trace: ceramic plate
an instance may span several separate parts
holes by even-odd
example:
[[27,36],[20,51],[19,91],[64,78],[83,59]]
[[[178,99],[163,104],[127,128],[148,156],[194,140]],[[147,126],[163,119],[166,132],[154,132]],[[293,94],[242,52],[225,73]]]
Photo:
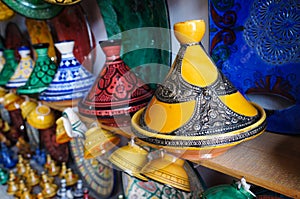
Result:
[[210,54],[217,65],[236,87],[250,100],[262,106],[267,112],[268,116],[267,120],[268,124],[267,130],[274,132],[288,134],[300,134],[300,118],[298,115],[300,111],[300,34],[300,10],[299,1],[295,0],[280,0],[276,1],[270,0],[232,0],[228,1],[216,0],[209,0],[209,18]]

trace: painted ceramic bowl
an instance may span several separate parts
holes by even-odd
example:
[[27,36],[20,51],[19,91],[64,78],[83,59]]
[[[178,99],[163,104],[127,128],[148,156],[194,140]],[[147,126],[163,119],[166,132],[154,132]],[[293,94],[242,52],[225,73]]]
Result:
[[48,106],[44,105],[38,105],[35,109],[35,110],[30,113],[27,118],[27,122],[33,127],[37,129],[47,129],[53,126],[55,122],[55,117],[53,111]]
[[24,98],[23,98],[12,92],[8,93],[4,96],[4,99],[3,104],[6,110],[10,111],[14,110],[19,109],[21,104],[24,102]]
[[22,116],[25,120],[30,113],[31,112],[37,107],[38,103],[27,99],[20,105],[20,107],[22,115]]
[[135,144],[132,139],[132,141],[127,144],[129,145],[126,145],[120,148],[115,151],[109,156],[108,160],[112,163],[118,168],[125,172],[142,180],[147,180],[147,178],[146,177],[141,175],[140,173],[144,165],[146,164],[147,160],[148,151],[141,147]]
[[157,181],[163,184],[166,184],[175,188],[185,191],[190,192],[190,184],[188,175],[184,167],[184,165],[185,161],[174,156],[166,153],[163,153],[161,157],[154,159],[150,161],[142,168],[141,173],[145,176],[155,181]]
[[86,159],[95,158],[99,156],[101,156],[108,152],[116,146],[120,141],[120,137],[119,137],[111,132],[110,132],[99,127],[91,127],[85,134],[86,140],[85,138],[84,149],[84,156]]
[[181,45],[179,52],[169,73],[162,84],[158,86],[153,97],[146,108],[135,113],[132,119],[132,129],[137,138],[144,143],[156,148],[163,148],[182,157],[192,161],[198,161],[202,159],[210,158],[220,154],[227,150],[227,149],[244,141],[254,138],[264,132],[266,125],[266,115],[263,109],[258,105],[248,102],[242,95],[216,67],[199,43],[205,29],[205,23],[201,20],[192,20],[185,22],[181,22],[174,25],[175,34]]

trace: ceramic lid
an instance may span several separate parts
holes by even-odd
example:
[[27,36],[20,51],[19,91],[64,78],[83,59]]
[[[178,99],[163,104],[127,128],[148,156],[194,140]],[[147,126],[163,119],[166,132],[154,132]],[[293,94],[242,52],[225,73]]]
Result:
[[59,6],[47,3],[41,0],[13,0],[15,1],[7,0],[2,0],[6,5],[16,12],[29,18],[40,19],[49,19],[56,16],[63,8],[62,6]]
[[119,40],[108,40],[99,42],[106,56],[106,63],[86,97],[79,103],[79,112],[83,115],[89,117],[96,116],[100,118],[105,118],[133,113],[146,105],[152,96],[153,92],[149,86],[145,84],[142,80],[133,73],[120,57],[121,41]]

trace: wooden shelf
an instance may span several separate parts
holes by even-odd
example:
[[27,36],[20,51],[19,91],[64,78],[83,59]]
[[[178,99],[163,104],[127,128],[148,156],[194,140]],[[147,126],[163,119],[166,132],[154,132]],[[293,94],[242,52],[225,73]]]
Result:
[[240,144],[232,148],[225,153],[215,158],[203,161],[201,165],[206,167],[223,173],[238,178],[245,177],[248,182],[293,198],[300,198],[300,136],[281,135],[268,132],[265,132],[260,136],[252,140]]

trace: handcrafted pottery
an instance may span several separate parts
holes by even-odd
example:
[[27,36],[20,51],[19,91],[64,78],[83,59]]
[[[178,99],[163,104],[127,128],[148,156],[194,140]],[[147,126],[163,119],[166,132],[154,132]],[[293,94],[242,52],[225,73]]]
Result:
[[9,175],[8,172],[1,168],[0,169],[0,184],[2,185],[6,184],[9,179]]
[[126,0],[113,1],[107,0],[97,0],[97,3],[101,11],[100,13],[103,19],[107,36],[110,39],[126,38],[122,44],[122,59],[128,66],[134,70],[143,81],[150,84],[150,86],[155,88],[156,84],[160,84],[165,77],[169,69],[171,58],[171,46],[170,23],[167,1],[159,0],[154,1],[150,0],[130,1],[130,3]]
[[86,159],[95,158],[99,156],[103,155],[107,153],[116,146],[117,146],[120,141],[120,137],[119,137],[111,132],[108,131],[99,127],[93,127],[89,129],[88,130],[85,134],[84,152],[84,156]]
[[122,184],[124,196],[127,199],[133,198],[137,196],[141,199],[156,198],[170,198],[187,199],[185,198],[194,199],[199,199],[204,190],[203,186],[200,181],[201,179],[197,174],[195,170],[186,162],[184,166],[188,174],[191,188],[190,192],[183,191],[168,185],[169,184],[164,184],[154,181],[150,179],[147,181],[142,181],[134,177],[129,175],[122,171]]
[[30,169],[30,170],[27,177],[26,178],[26,185],[30,187],[32,187],[39,184],[40,181],[39,176],[33,169]]
[[16,69],[14,73],[11,77],[9,81],[6,83],[6,87],[10,89],[15,88],[17,88],[24,85],[28,79],[31,74],[32,71],[35,63],[34,62],[30,55],[30,50],[28,47],[24,46],[19,48],[18,49],[19,55],[21,56],[20,60]]
[[[73,40],[75,43],[73,52],[75,57],[89,72],[93,72],[93,67],[97,54],[95,38],[88,20],[87,21],[87,16],[80,4],[77,5],[66,6],[62,12],[57,16],[49,21],[53,30],[52,32],[56,34],[57,41],[62,41]],[[89,2],[89,6],[93,7],[92,2]],[[67,1],[60,1],[62,3]]]
[[6,84],[14,73],[16,68],[17,68],[18,64],[17,60],[15,59],[14,50],[12,49],[5,49],[4,52],[4,56],[6,61],[3,68],[0,73],[0,86],[5,86]]
[[158,87],[153,97],[147,107],[135,113],[132,119],[133,131],[137,138],[145,144],[157,148],[163,148],[170,152],[189,160],[194,161],[213,157],[221,154],[219,150],[217,153],[214,149],[221,150],[222,153],[227,149],[244,141],[254,138],[264,132],[266,125],[266,115],[263,109],[257,105],[250,103],[242,96],[222,73],[220,73],[203,49],[199,43],[203,36],[205,31],[205,22],[202,20],[191,20],[174,24],[175,36],[182,45],[170,71],[163,84]]
[[246,183],[245,179],[243,178],[238,182],[233,182],[232,184],[228,184],[218,185],[210,188],[204,191],[201,198],[206,199],[216,199],[220,198],[231,199],[249,199],[256,198],[256,197],[250,190],[250,185]]
[[46,129],[52,127],[55,122],[55,117],[53,112],[50,107],[49,107],[45,105],[39,104],[35,109],[34,111],[31,111],[27,118],[27,120],[28,124],[37,129]]
[[78,180],[79,176],[78,178],[78,175],[73,173],[70,167],[69,169],[68,167],[66,175],[64,177],[66,180],[66,185],[68,186],[72,186],[76,184]]
[[17,13],[29,18],[40,19],[48,19],[53,17],[57,15],[63,8],[63,7],[55,5],[50,4],[43,1],[29,0],[17,0],[13,1],[7,0],[2,0],[5,4]]
[[147,160],[148,151],[134,143],[133,138],[128,144],[119,148],[115,151],[109,156],[108,160],[112,163],[118,168],[127,173],[142,180],[143,180],[147,181],[147,178],[141,175],[140,173],[144,165],[146,164]]
[[38,20],[27,18],[26,17],[25,22],[29,36],[30,36],[30,41],[32,45],[47,44],[49,44],[48,51],[48,55],[51,60],[55,62],[56,62],[57,59],[55,50],[54,45],[53,36],[52,38],[51,30],[46,21],[47,20]]
[[55,196],[58,189],[58,186],[56,184],[47,182],[44,185],[44,187],[42,191],[43,196],[46,198],[51,198]]
[[22,103],[21,103],[20,107],[23,119],[26,119],[29,114],[33,111],[35,110],[38,105],[38,103],[29,99],[28,97],[25,97],[25,101]]
[[84,139],[80,137],[74,137],[69,143],[71,154],[74,161],[74,167],[77,171],[83,181],[90,192],[91,195],[98,198],[108,198],[111,194],[113,190],[115,183],[116,178],[115,178],[113,169],[93,159],[84,159]]
[[137,77],[123,61],[120,56],[121,40],[106,40],[108,41],[99,42],[106,56],[106,62],[105,64],[89,92],[85,97],[78,105],[79,111],[80,114],[87,117],[96,117],[101,124],[101,127],[114,131],[119,128],[130,126],[131,115],[146,105],[152,96],[152,91],[141,79]]
[[1,49],[0,50],[0,72],[1,72],[4,66],[5,62],[5,58],[3,54],[3,51],[5,50]]
[[19,188],[17,183],[13,180],[9,180],[7,183],[7,189],[6,191],[8,195],[13,195],[17,192]]
[[9,8],[1,1],[0,2],[0,20],[3,21],[7,20],[13,17],[14,15],[14,11]]
[[52,81],[49,85],[48,88],[39,95],[39,99],[48,104],[54,107],[61,107],[59,108],[67,107],[76,106],[79,99],[83,97],[93,83],[94,79],[93,75],[84,68],[77,60],[74,56],[73,51],[74,45],[74,41],[62,41],[64,42],[55,43],[55,47],[60,51],[61,55],[61,60],[57,71]]
[[267,130],[278,133],[287,134],[299,134],[300,130],[298,113],[300,112],[300,93],[299,89],[300,83],[300,71],[299,67],[300,62],[298,56],[300,54],[299,35],[299,18],[300,12],[298,0],[282,1],[269,1],[251,0],[246,3],[240,0],[235,0],[225,3],[219,0],[209,0],[209,38],[210,54],[218,67],[245,97],[263,107],[267,113]]
[[51,82],[55,75],[57,70],[57,66],[56,65],[49,57],[47,53],[48,51],[49,44],[47,43],[40,43],[42,44],[37,44],[33,45],[33,49],[34,47],[36,54],[37,52],[37,57],[34,68],[29,78],[25,85],[20,87],[17,89],[17,93],[22,94],[32,94],[39,93],[47,89],[48,86]]
[[142,168],[141,173],[145,176],[151,179],[159,182],[163,184],[166,184],[175,188],[185,191],[190,192],[190,186],[189,177],[184,167],[184,165],[185,161],[174,156],[166,153],[162,152],[162,155],[158,158],[156,158],[150,161]]
[[54,4],[63,5],[70,5],[75,4],[80,2],[82,0],[43,0],[46,2]]

